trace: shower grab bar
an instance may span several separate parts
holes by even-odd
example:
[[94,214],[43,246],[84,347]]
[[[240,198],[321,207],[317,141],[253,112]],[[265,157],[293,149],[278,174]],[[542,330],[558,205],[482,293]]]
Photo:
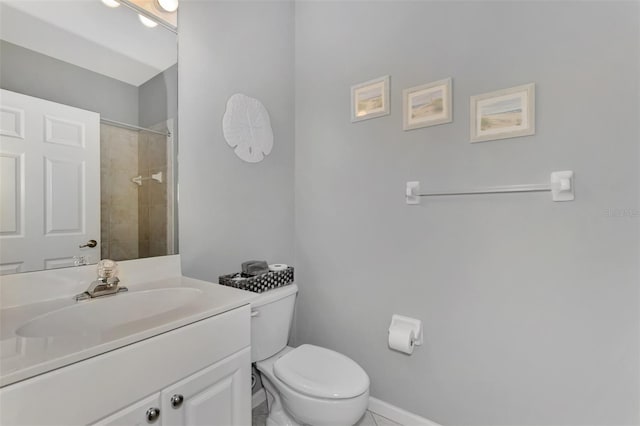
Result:
[[550,184],[531,184],[515,185],[465,190],[438,191],[420,192],[420,182],[416,181],[406,183],[406,204],[420,204],[420,197],[445,196],[477,195],[488,194],[522,193],[531,192],[551,192],[553,201],[569,201],[574,200],[574,192],[573,171],[551,172]]

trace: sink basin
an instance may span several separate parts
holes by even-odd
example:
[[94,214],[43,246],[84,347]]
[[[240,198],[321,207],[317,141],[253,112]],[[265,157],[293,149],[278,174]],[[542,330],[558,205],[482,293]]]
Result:
[[47,313],[35,318],[16,329],[16,335],[28,338],[35,338],[69,336],[73,335],[77,336],[95,334],[122,325],[164,313],[188,304],[198,299],[203,292],[196,288],[164,288],[151,290],[124,293],[86,301],[79,302],[71,306]]

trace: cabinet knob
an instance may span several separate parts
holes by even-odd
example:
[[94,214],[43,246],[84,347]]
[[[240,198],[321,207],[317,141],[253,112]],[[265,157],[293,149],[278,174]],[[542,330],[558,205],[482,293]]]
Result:
[[158,419],[160,415],[160,411],[158,408],[152,407],[147,410],[146,414],[146,418],[148,423],[153,423]]
[[184,399],[183,395],[178,394],[174,394],[171,398],[170,401],[173,408],[175,409],[179,408],[182,404],[184,400]]

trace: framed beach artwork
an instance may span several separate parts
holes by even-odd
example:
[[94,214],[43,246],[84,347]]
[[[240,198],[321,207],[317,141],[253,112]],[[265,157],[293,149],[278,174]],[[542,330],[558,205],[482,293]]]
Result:
[[362,83],[351,87],[351,121],[356,122],[390,114],[389,97],[390,76],[385,76]]
[[470,97],[470,142],[478,142],[517,137],[535,134],[535,83],[524,85]]
[[403,130],[409,130],[437,125],[452,122],[452,81],[450,77],[446,79],[403,90]]

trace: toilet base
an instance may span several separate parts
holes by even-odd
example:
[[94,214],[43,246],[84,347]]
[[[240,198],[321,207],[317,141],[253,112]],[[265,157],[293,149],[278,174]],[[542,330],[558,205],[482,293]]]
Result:
[[263,377],[263,384],[265,391],[269,413],[266,422],[266,426],[301,426],[300,423],[296,422],[292,417],[288,415],[282,404],[279,394],[271,382],[267,378]]
[[352,426],[360,419],[365,412],[368,405],[369,391],[355,397],[344,400],[335,400],[309,397],[293,390],[277,378],[273,371],[273,365],[276,360],[295,348],[287,347],[267,360],[260,361],[256,364],[257,368],[261,372],[269,409],[269,414],[267,420],[267,426],[299,426],[303,425],[324,426]]

